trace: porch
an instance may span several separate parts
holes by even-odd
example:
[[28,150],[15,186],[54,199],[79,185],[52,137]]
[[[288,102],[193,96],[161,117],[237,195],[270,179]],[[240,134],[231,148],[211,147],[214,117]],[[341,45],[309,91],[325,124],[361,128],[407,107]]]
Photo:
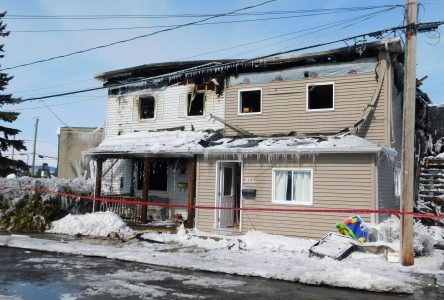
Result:
[[183,221],[189,227],[194,226],[194,211],[188,207],[195,205],[196,165],[196,159],[192,149],[202,147],[197,143],[205,137],[207,133],[197,132],[173,131],[164,131],[160,132],[143,132],[132,133],[107,139],[99,146],[84,153],[85,156],[95,161],[94,168],[91,175],[95,180],[95,197],[109,199],[111,201],[95,201],[94,211],[113,211],[131,224],[139,225],[161,220]]

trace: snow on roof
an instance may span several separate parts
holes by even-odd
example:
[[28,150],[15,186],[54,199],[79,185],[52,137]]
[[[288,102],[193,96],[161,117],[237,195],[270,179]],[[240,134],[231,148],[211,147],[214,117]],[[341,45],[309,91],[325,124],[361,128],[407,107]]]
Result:
[[151,156],[191,156],[195,154],[202,154],[207,157],[225,155],[266,155],[270,154],[287,155],[330,153],[376,153],[383,152],[389,156],[396,156],[396,151],[387,148],[354,135],[347,134],[338,136],[326,136],[303,138],[291,137],[287,136],[283,137],[261,137],[239,138],[234,137],[224,138],[211,142],[207,148],[198,143],[210,137],[209,133],[198,131],[162,131],[160,132],[137,132],[114,137],[107,139],[97,147],[85,152],[86,155],[105,154],[127,154]]
[[209,135],[208,133],[199,131],[161,131],[157,132],[138,132],[126,134],[106,139],[97,147],[85,152],[86,155],[103,154],[147,154],[166,155],[171,154],[179,156],[192,156],[194,152],[189,152],[192,150],[194,151],[203,147],[197,143],[202,139],[206,139]]
[[396,156],[396,151],[387,148],[354,135],[347,134],[338,136],[326,136],[303,138],[292,137],[246,138],[241,139],[225,138],[215,142],[219,144],[204,149],[203,154],[209,156],[225,154],[297,154],[340,153],[376,153],[383,152],[390,156]]

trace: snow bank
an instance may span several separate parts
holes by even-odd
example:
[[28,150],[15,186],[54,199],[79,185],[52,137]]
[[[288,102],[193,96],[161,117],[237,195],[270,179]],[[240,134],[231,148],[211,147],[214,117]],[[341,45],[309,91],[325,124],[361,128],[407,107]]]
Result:
[[51,228],[45,232],[72,235],[95,236],[105,237],[109,236],[113,233],[117,234],[120,237],[127,237],[133,235],[134,231],[128,227],[124,221],[117,215],[111,212],[97,212],[95,213],[89,213],[82,215],[74,215],[70,214],[59,220],[51,223]]

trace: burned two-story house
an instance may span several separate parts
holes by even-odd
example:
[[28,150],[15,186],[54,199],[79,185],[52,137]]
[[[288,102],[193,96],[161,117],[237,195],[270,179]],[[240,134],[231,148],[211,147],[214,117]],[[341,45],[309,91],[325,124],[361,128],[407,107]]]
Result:
[[[168,210],[167,217],[180,213],[189,225],[205,231],[216,230],[242,232],[254,229],[270,233],[316,238],[333,229],[336,223],[349,215],[342,213],[307,213],[284,211],[292,208],[315,209],[395,209],[399,208],[400,190],[399,186],[402,121],[402,71],[403,49],[399,39],[319,52],[246,61],[203,61],[156,64],[104,73],[97,76],[109,88],[105,142],[86,153],[97,161],[98,194],[152,202],[174,204],[175,210]],[[368,214],[362,216],[366,221],[378,222],[383,216]],[[140,209],[141,220],[146,221],[153,209]]]

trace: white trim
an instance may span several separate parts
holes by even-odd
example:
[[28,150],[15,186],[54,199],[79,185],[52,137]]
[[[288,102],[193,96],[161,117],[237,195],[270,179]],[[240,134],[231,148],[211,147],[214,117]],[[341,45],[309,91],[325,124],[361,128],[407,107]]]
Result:
[[[262,114],[263,110],[263,97],[262,88],[246,88],[244,89],[239,89],[238,92],[238,96],[237,115],[243,115],[241,116],[250,115],[258,115]],[[245,91],[260,91],[260,112],[256,112],[246,113],[241,112],[241,99],[240,95],[242,91],[243,92]]]
[[[306,84],[306,111],[309,112],[321,112],[334,111],[335,109],[335,83],[333,82],[312,82]],[[309,109],[309,86],[318,86],[321,85],[332,85],[333,89],[333,97],[332,102],[333,107],[332,108],[318,109]]]
[[[216,160],[216,166],[215,187],[215,202],[214,206],[218,206],[219,204],[218,194],[219,188],[219,174],[220,164],[223,163],[238,163],[240,168],[241,168],[241,176],[240,181],[241,179],[240,192],[240,203],[239,205],[241,209],[243,207],[243,203],[242,194],[241,192],[243,187],[243,161],[241,160]],[[214,209],[213,225],[213,229],[216,230],[221,228],[218,227],[217,214],[217,209]],[[243,231],[242,230],[242,219],[243,221],[242,214],[243,216],[242,210],[240,210],[239,219],[239,232]]]
[[[146,94],[140,94],[136,97],[138,97],[137,110],[138,121],[141,122],[151,122],[155,120],[156,120],[157,116],[158,108],[158,98],[156,94],[152,93],[148,93]],[[153,97],[154,99],[154,117],[152,118],[141,118],[141,110],[140,112],[141,107],[141,103],[140,98],[143,97]]]
[[[295,205],[312,206],[314,201],[313,200],[314,197],[313,192],[313,182],[314,184],[313,168],[283,168],[277,167],[279,168],[272,168],[272,201],[270,201],[274,204]],[[295,200],[286,201],[278,200],[274,199],[275,191],[275,171],[286,171],[284,170],[291,171],[309,171],[311,176],[311,182],[310,187],[311,191],[310,196],[311,194],[311,198],[309,202],[293,201]]]

